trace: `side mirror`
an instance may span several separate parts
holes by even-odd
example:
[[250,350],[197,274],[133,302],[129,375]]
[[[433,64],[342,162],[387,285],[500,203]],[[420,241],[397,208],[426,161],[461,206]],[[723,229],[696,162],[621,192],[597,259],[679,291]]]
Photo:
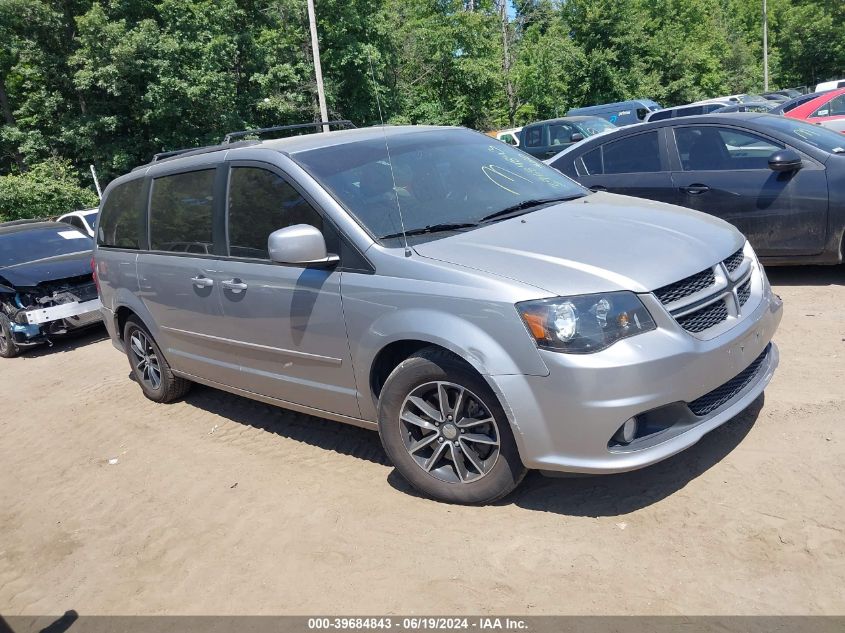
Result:
[[771,170],[778,172],[788,172],[800,170],[802,166],[802,160],[799,154],[795,151],[791,149],[785,149],[776,151],[769,156],[768,165]]
[[328,254],[324,237],[320,230],[313,226],[304,224],[298,224],[274,231],[268,238],[268,251],[270,259],[277,263],[319,266],[336,264],[339,260],[339,256],[332,254]]
[[584,135],[582,133],[576,132],[571,135],[570,140],[570,141],[574,143],[585,139]]

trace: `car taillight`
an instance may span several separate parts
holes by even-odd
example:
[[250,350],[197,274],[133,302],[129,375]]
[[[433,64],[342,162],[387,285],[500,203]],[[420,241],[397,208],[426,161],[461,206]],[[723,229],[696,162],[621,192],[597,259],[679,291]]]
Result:
[[94,283],[97,290],[98,294],[100,293],[100,287],[98,278],[97,273],[97,269],[96,260],[94,256],[92,256],[90,263]]

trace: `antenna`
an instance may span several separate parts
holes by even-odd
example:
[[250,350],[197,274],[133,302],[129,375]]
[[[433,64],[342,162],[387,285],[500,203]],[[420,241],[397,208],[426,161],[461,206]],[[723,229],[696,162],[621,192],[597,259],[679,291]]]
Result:
[[413,254],[408,244],[408,242],[396,183],[385,125],[383,118],[379,95],[378,84],[376,80],[371,56],[368,50],[368,60],[375,89],[375,93],[379,115],[387,155],[388,165],[390,170],[393,186],[393,190],[396,202],[404,244],[404,251],[405,257],[409,257]]

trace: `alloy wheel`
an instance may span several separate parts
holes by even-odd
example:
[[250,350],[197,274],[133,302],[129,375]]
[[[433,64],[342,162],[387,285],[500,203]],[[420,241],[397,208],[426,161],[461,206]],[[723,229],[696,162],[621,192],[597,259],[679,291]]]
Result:
[[161,385],[161,370],[158,357],[148,337],[141,330],[135,330],[130,337],[130,349],[132,357],[132,363],[142,381],[152,390],[158,390]]
[[439,480],[449,483],[471,483],[487,475],[495,465],[500,452],[500,434],[493,415],[479,397],[465,387],[451,382],[433,381],[416,387],[405,399],[400,410],[400,429],[405,448],[418,466]]

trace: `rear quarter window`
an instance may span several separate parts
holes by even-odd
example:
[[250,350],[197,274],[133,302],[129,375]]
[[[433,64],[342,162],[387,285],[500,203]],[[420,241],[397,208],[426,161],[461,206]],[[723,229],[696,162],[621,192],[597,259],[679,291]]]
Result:
[[121,248],[137,250],[141,248],[144,222],[143,179],[139,178],[134,180],[118,185],[111,190],[103,203],[102,212],[97,231],[97,242],[98,246]]
[[599,175],[603,173],[602,152],[601,146],[584,154],[582,158],[585,172],[585,175]]

